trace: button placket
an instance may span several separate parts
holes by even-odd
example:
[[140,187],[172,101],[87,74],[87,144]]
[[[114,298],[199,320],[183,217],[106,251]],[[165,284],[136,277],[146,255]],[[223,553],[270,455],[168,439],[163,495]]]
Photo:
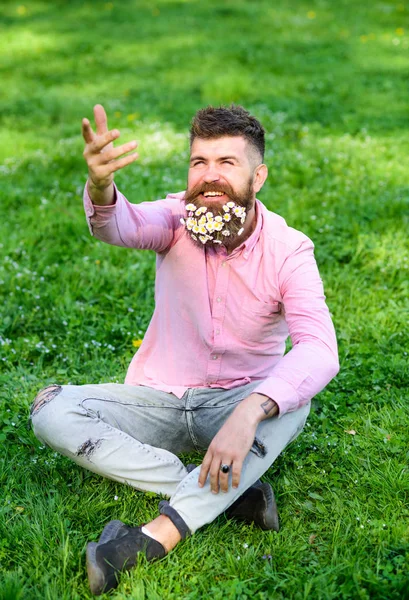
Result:
[[223,258],[219,263],[217,271],[213,300],[212,320],[214,345],[210,350],[208,365],[207,379],[209,383],[213,383],[217,381],[220,375],[222,357],[225,349],[221,333],[225,314],[226,300],[228,287],[229,271],[226,267],[225,261]]

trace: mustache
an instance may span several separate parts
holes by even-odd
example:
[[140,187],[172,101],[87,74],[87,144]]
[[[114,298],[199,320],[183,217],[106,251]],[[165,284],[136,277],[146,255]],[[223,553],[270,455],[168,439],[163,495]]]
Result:
[[189,198],[193,198],[198,196],[207,192],[221,192],[231,196],[235,195],[233,189],[227,184],[221,184],[211,183],[207,184],[201,183],[186,191]]

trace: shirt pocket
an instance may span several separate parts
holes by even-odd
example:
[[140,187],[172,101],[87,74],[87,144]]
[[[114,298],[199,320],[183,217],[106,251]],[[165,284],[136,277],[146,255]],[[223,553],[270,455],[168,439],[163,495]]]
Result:
[[266,340],[272,336],[283,318],[282,302],[276,301],[267,303],[261,300],[247,299],[243,301],[239,327],[239,337],[244,341],[257,342],[261,342]]

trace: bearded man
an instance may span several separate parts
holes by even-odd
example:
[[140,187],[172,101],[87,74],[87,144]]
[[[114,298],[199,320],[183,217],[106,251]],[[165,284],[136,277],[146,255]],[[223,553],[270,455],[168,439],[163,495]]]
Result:
[[[133,567],[141,551],[150,560],[164,556],[182,540],[223,513],[255,523],[263,529],[278,529],[277,510],[271,486],[259,480],[282,451],[302,430],[310,409],[310,400],[339,372],[336,339],[313,252],[313,243],[304,235],[288,226],[282,217],[269,211],[256,197],[268,175],[264,157],[264,131],[259,121],[240,106],[201,109],[194,117],[190,134],[191,153],[186,192],[170,194],[163,200],[132,205],[114,186],[113,173],[137,160],[136,141],[113,148],[113,142],[121,134],[116,130],[109,131],[103,106],[95,106],[96,133],[85,118],[82,127],[89,175],[84,195],[85,210],[91,234],[109,244],[157,252],[157,266],[154,313],[141,347],[131,361],[124,384],[50,386],[38,394],[31,409],[35,434],[47,444],[89,470],[141,490],[162,494],[171,499],[160,501],[158,518],[141,527],[130,527],[117,520],[107,524],[98,543],[92,542],[87,545],[87,570],[92,593],[99,594],[116,586],[119,571]],[[204,451],[203,464],[184,466],[177,455],[195,450]],[[285,340],[290,335],[293,348],[285,355]]]

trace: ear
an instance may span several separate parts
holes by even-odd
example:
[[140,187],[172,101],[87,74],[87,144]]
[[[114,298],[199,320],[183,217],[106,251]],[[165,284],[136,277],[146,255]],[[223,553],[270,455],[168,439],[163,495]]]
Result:
[[266,165],[264,164],[259,164],[255,170],[254,175],[253,188],[255,193],[257,193],[261,190],[268,175],[268,169]]

